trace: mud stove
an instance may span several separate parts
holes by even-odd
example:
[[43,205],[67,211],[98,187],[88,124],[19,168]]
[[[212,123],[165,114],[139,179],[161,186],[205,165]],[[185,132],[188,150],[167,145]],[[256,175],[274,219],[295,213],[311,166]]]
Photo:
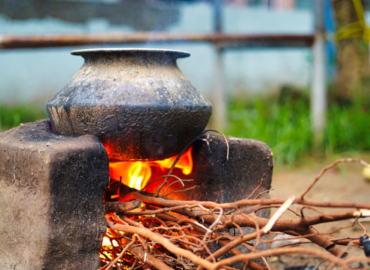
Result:
[[[172,54],[154,52],[154,63],[144,49],[140,56],[142,60],[140,67],[122,68],[122,72],[136,78],[152,65],[161,67],[160,75],[141,76],[140,81],[157,89],[160,83],[163,90],[155,90],[150,98],[141,95],[140,101],[145,102],[158,99],[162,105],[151,104],[152,109],[139,113],[140,106],[125,111],[114,102],[118,98],[103,91],[107,85],[101,78],[114,82],[116,91],[120,90],[116,74],[111,75],[105,71],[99,75],[93,74],[99,65],[108,66],[115,61],[113,54],[103,60],[86,60],[80,71],[86,77],[74,79],[85,99],[102,100],[96,97],[91,98],[93,91],[89,87],[97,87],[113,105],[100,104],[94,116],[94,106],[69,103],[76,94],[70,92],[62,98],[71,99],[65,104],[55,102],[47,108],[51,119],[24,124],[0,134],[0,269],[31,270],[41,269],[98,270],[110,255],[103,254],[107,229],[105,204],[124,200],[126,194],[134,189],[142,189],[155,178],[167,174],[175,156],[188,144],[202,132],[210,114],[204,105],[197,107],[194,100],[200,99],[189,93],[190,85],[182,76],[178,81],[172,78],[159,78],[163,73],[180,72],[171,70],[177,62]],[[228,137],[229,155],[227,160],[227,147],[223,136],[208,134],[194,141],[188,151],[183,154],[174,171],[174,175],[194,181],[184,183],[188,191],[180,193],[172,193],[169,197],[174,199],[212,201],[223,203],[243,199],[257,187],[263,174],[266,178],[259,192],[266,191],[270,188],[273,165],[272,152],[266,144],[254,140]],[[125,101],[120,104],[138,104],[132,93],[146,88],[137,81],[131,83],[125,81],[125,92],[130,93],[131,103]],[[174,95],[171,87],[180,88],[180,94],[193,105],[180,105],[164,96],[169,95],[176,101],[179,97]],[[118,53],[117,61],[130,60],[133,53]],[[92,83],[85,81],[92,74],[101,81]],[[269,217],[269,209],[258,211],[259,216]],[[178,183],[167,189],[167,194],[179,188]],[[199,120],[203,109],[207,119]],[[161,116],[171,118],[171,113],[175,117],[166,122]],[[171,102],[170,108],[163,106],[163,102]],[[172,107],[181,107],[175,114]],[[192,107],[196,116],[189,116]],[[181,113],[188,119],[181,122]],[[188,93],[192,98],[185,97],[182,93]],[[152,192],[156,185],[152,185],[151,189],[145,191]],[[150,121],[145,120],[145,116],[152,117]],[[167,136],[160,136],[164,129]],[[120,141],[119,134],[126,137]],[[85,112],[79,109],[85,106]],[[240,247],[241,252],[247,251]],[[168,84],[165,88],[163,81]]]

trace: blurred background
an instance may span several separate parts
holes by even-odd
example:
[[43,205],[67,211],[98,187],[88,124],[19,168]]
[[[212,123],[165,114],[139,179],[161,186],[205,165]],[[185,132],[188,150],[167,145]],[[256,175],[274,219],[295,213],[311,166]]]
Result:
[[369,42],[370,0],[182,0],[26,0],[20,1],[0,0],[0,132],[27,122],[46,118],[45,103],[61,89],[83,64],[83,58],[69,55],[73,49],[104,47],[136,47],[178,49],[190,52],[192,57],[178,60],[179,67],[201,93],[214,103],[214,112],[210,126],[232,136],[251,138],[266,142],[273,150],[276,163],[298,166],[310,160],[340,155],[364,156],[370,149],[369,93],[370,87]]

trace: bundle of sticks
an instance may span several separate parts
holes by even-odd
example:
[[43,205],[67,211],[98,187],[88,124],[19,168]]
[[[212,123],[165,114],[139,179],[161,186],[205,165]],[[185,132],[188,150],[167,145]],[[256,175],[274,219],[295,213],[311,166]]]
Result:
[[[262,185],[263,177],[259,186],[245,199],[229,203],[218,203],[207,201],[182,201],[170,199],[159,195],[159,190],[154,194],[137,191],[126,195],[133,200],[122,202],[106,203],[106,217],[108,228],[107,236],[112,243],[109,249],[102,252],[110,252],[110,260],[107,259],[101,269],[159,269],[163,270],[178,269],[235,269],[235,263],[243,264],[244,269],[266,270],[271,268],[266,257],[284,254],[308,254],[321,258],[329,263],[328,269],[338,266],[344,269],[350,269],[355,261],[370,262],[370,258],[366,257],[367,247],[367,231],[360,221],[362,217],[370,217],[370,203],[313,201],[305,199],[305,196],[320,179],[324,173],[339,163],[348,162],[355,162],[365,166],[370,167],[364,160],[351,158],[338,160],[323,168],[314,180],[300,196],[281,199],[259,198],[259,189]],[[357,224],[363,228],[363,232],[358,238],[336,238],[327,233],[320,232],[313,226],[324,223],[335,222],[343,220],[354,220],[353,224]],[[256,249],[261,242],[268,243],[279,241],[279,237],[271,240],[273,235],[288,235],[289,239],[302,239],[305,240],[294,244],[261,250]],[[259,209],[275,208],[277,209],[270,219],[259,217],[256,213]],[[353,247],[364,249],[363,256],[355,257],[346,256],[348,249]],[[287,211],[294,214],[294,218],[281,217]],[[229,233],[232,227],[241,233],[236,236]],[[238,250],[241,245],[250,252],[244,254]],[[305,214],[306,209],[314,210],[315,214],[309,216]],[[254,228],[252,232],[244,233],[244,227]],[[310,247],[299,245],[308,242],[313,243]],[[269,240],[264,235],[270,235]]]

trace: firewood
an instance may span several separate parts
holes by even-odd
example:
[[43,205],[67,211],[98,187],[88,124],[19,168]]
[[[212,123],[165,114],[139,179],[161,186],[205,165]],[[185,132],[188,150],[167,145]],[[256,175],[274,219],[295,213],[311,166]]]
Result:
[[107,213],[111,213],[115,212],[120,213],[124,213],[134,209],[140,207],[142,203],[141,200],[137,199],[135,200],[124,202],[106,202],[104,203],[105,207],[105,212]]
[[[367,167],[367,163],[358,159],[341,159],[323,168],[315,179],[300,196],[286,199],[257,199],[260,194],[254,196],[258,188],[243,200],[229,203],[219,203],[204,201],[181,201],[169,199],[164,195],[158,197],[160,186],[155,194],[139,191],[128,193],[124,198],[137,199],[125,203],[116,203],[115,208],[110,205],[108,213],[115,212],[126,212],[120,216],[113,214],[107,214],[106,218],[110,231],[118,235],[109,237],[122,245],[104,252],[112,252],[112,259],[122,255],[122,250],[129,250],[128,256],[136,255],[135,263],[140,264],[142,268],[149,264],[156,269],[183,269],[187,270],[218,269],[236,269],[231,267],[233,263],[242,262],[250,268],[258,270],[271,269],[265,257],[283,254],[306,254],[319,257],[331,263],[329,269],[337,265],[345,269],[350,269],[350,263],[364,261],[370,262],[370,258],[364,256],[360,257],[346,258],[347,250],[351,248],[362,248],[362,242],[357,238],[338,238],[330,237],[330,233],[322,233],[312,226],[324,223],[351,220],[353,225],[341,228],[336,231],[359,224],[363,231],[363,235],[367,234],[366,228],[360,224],[359,218],[370,216],[370,203],[308,201],[304,197],[321,178],[326,171],[341,162],[357,162]],[[269,234],[285,234],[289,239],[296,239],[294,248],[290,246],[284,247],[280,246],[262,251],[256,250],[260,242],[268,243],[281,241],[281,239],[266,240],[261,237]],[[260,209],[273,207],[278,209],[270,219],[258,217],[255,213]],[[251,253],[244,254],[235,249],[241,245],[247,248]],[[281,216],[286,210],[294,213],[297,217],[289,218]],[[304,243],[311,243],[323,249],[320,250],[315,248],[298,246]],[[305,207],[314,210],[317,214],[309,216],[304,214]],[[242,235],[233,236],[229,233],[230,228],[236,228]],[[222,246],[216,251],[210,249],[210,244],[220,243]],[[254,228],[254,231],[247,234],[243,233],[242,227]],[[262,259],[264,266],[250,260],[258,258]],[[295,212],[291,207],[292,203],[301,209]],[[325,208],[336,208],[339,210],[325,212]],[[233,253],[232,258],[223,256],[229,252]],[[136,206],[128,207],[129,202]],[[131,244],[133,239],[135,239],[135,245]],[[122,210],[117,211],[119,204]],[[139,208],[132,211],[127,209]],[[250,243],[254,240],[255,244]]]

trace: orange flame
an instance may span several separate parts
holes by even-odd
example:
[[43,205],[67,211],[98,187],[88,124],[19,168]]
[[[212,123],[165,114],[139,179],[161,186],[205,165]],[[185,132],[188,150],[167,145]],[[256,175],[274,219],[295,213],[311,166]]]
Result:
[[150,165],[146,162],[137,161],[137,162],[109,162],[110,177],[113,179],[118,180],[122,177],[122,183],[130,187],[140,190],[146,185],[151,176],[151,170]]
[[[169,170],[178,156],[174,156],[164,160],[142,162],[144,161],[112,162],[109,163],[109,170],[112,181],[111,182],[113,192],[107,192],[106,196],[110,196],[110,199],[126,200],[130,198],[122,198],[120,190],[121,186],[118,181],[121,181],[122,184],[141,191],[150,181],[164,175],[167,175]],[[121,251],[121,246],[129,241],[124,237],[124,233],[107,228],[107,231],[102,243],[100,251],[100,259],[103,264],[105,264],[113,260]],[[191,173],[193,169],[192,148],[191,146],[180,158],[176,164],[173,173],[181,178]],[[176,190],[177,183],[174,185],[167,183],[167,188],[163,188],[169,193],[173,190]],[[153,184],[144,190],[150,192],[155,192],[160,182],[157,184]],[[125,259],[120,262],[116,262],[116,265],[122,267],[131,259],[127,257],[127,252]],[[108,214],[107,216],[114,219],[114,215]],[[138,218],[144,220],[148,218],[143,219],[140,215]],[[177,180],[172,179],[169,182]],[[173,194],[170,196],[178,196]]]
[[[109,167],[110,175],[111,179],[118,180],[122,179],[121,182],[125,185],[135,189],[140,190],[145,187],[148,182],[153,174],[153,171],[157,168],[161,171],[161,175],[163,175],[163,172],[170,169],[177,156],[174,156],[164,160],[155,161],[151,161],[143,162],[145,161],[125,162],[110,162]],[[183,154],[177,163],[175,167],[176,168],[181,170],[182,174],[186,175],[190,174],[193,168],[192,151],[192,147],[190,147],[187,152]]]
[[[192,148],[191,146],[188,151],[182,155],[178,162],[176,163],[175,168],[181,169],[183,174],[188,176],[191,172],[193,168],[193,163],[192,156],[191,152]],[[176,160],[177,156],[174,156],[167,159],[153,162],[154,164],[158,164],[161,167],[166,169],[170,169],[175,160]]]

